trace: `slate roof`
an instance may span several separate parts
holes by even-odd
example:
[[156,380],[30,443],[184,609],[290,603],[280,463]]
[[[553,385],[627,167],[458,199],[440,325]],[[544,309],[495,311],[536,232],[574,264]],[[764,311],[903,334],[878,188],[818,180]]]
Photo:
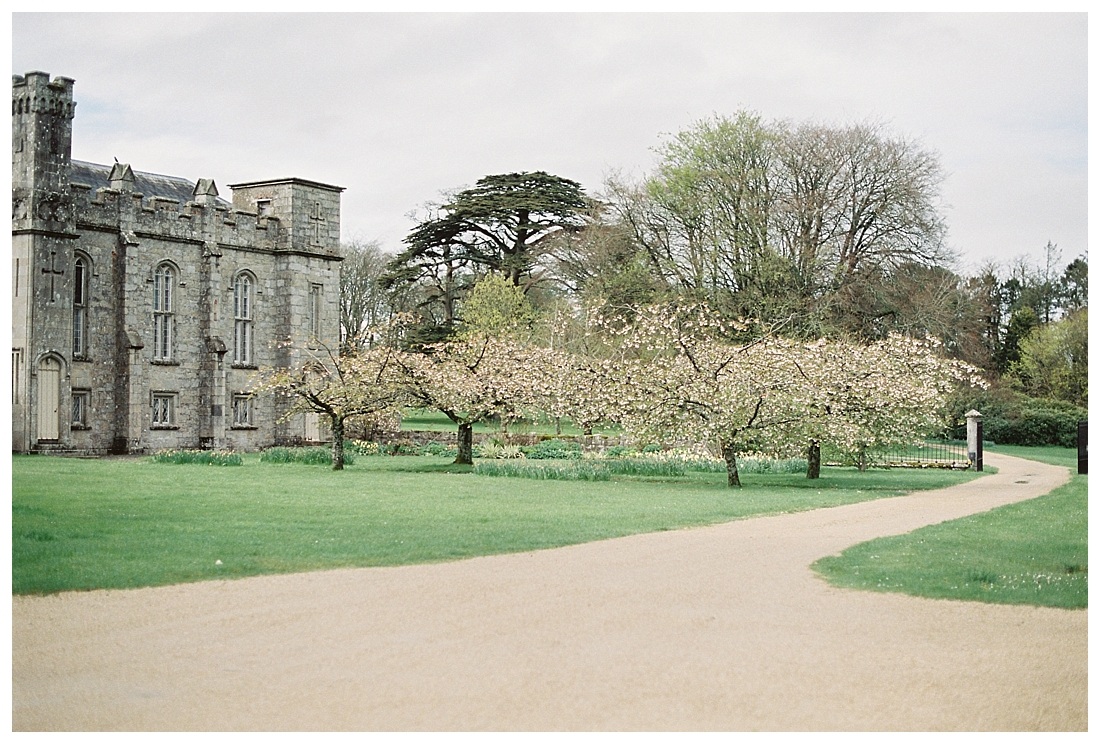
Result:
[[[150,173],[134,170],[134,191],[141,194],[146,198],[154,196],[179,200],[181,205],[195,200],[194,193],[195,183],[183,178]],[[74,159],[71,163],[71,182],[90,186],[93,191],[110,186],[109,176],[112,170],[112,166],[79,161]],[[217,202],[220,206],[231,207],[230,203],[218,197]]]

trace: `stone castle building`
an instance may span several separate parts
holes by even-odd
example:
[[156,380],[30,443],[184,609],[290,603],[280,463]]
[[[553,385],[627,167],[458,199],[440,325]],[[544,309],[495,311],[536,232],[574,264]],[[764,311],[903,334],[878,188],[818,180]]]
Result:
[[13,78],[12,97],[12,299],[13,451],[26,452],[136,453],[168,448],[223,448],[243,450],[322,439],[316,417],[297,416],[283,421],[288,401],[273,395],[254,395],[258,369],[300,364],[313,349],[336,348],[339,340],[340,187],[294,178],[231,184],[232,202],[222,200],[212,179],[187,180],[132,170],[128,164],[101,165],[71,160],[74,80],[33,71]]

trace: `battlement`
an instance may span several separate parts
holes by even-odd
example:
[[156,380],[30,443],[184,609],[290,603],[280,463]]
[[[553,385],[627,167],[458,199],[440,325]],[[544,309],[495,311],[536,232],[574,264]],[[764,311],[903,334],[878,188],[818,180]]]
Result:
[[223,245],[262,250],[278,251],[289,249],[286,231],[281,229],[280,218],[274,215],[264,215],[219,204],[211,204],[193,200],[181,203],[179,199],[159,196],[144,197],[143,193],[103,187],[94,190],[85,184],[70,184],[77,227],[110,231],[119,230],[198,244],[212,241]]
[[71,78],[59,76],[52,80],[47,72],[31,71],[22,76],[12,75],[12,90],[13,116],[28,113],[51,114],[71,119],[74,115],[76,105],[73,101],[73,87],[75,81]]

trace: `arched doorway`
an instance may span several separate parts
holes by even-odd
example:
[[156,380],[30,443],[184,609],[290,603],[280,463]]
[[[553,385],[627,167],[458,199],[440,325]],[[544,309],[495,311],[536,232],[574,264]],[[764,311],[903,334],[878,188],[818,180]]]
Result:
[[38,442],[56,442],[59,438],[59,413],[61,370],[61,364],[56,358],[48,357],[40,361],[38,372],[38,405],[37,410]]

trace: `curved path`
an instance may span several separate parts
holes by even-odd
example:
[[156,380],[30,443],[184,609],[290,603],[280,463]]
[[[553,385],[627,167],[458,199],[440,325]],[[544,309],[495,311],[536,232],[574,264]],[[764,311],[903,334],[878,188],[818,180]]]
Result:
[[339,570],[141,589],[13,598],[13,729],[317,730],[1087,730],[1087,612],[926,599],[832,588],[808,569],[814,560],[876,536],[898,533],[1040,495],[1068,480],[1067,469],[990,454],[1000,472],[953,488],[815,511],[616,539],[544,551],[407,567]]

